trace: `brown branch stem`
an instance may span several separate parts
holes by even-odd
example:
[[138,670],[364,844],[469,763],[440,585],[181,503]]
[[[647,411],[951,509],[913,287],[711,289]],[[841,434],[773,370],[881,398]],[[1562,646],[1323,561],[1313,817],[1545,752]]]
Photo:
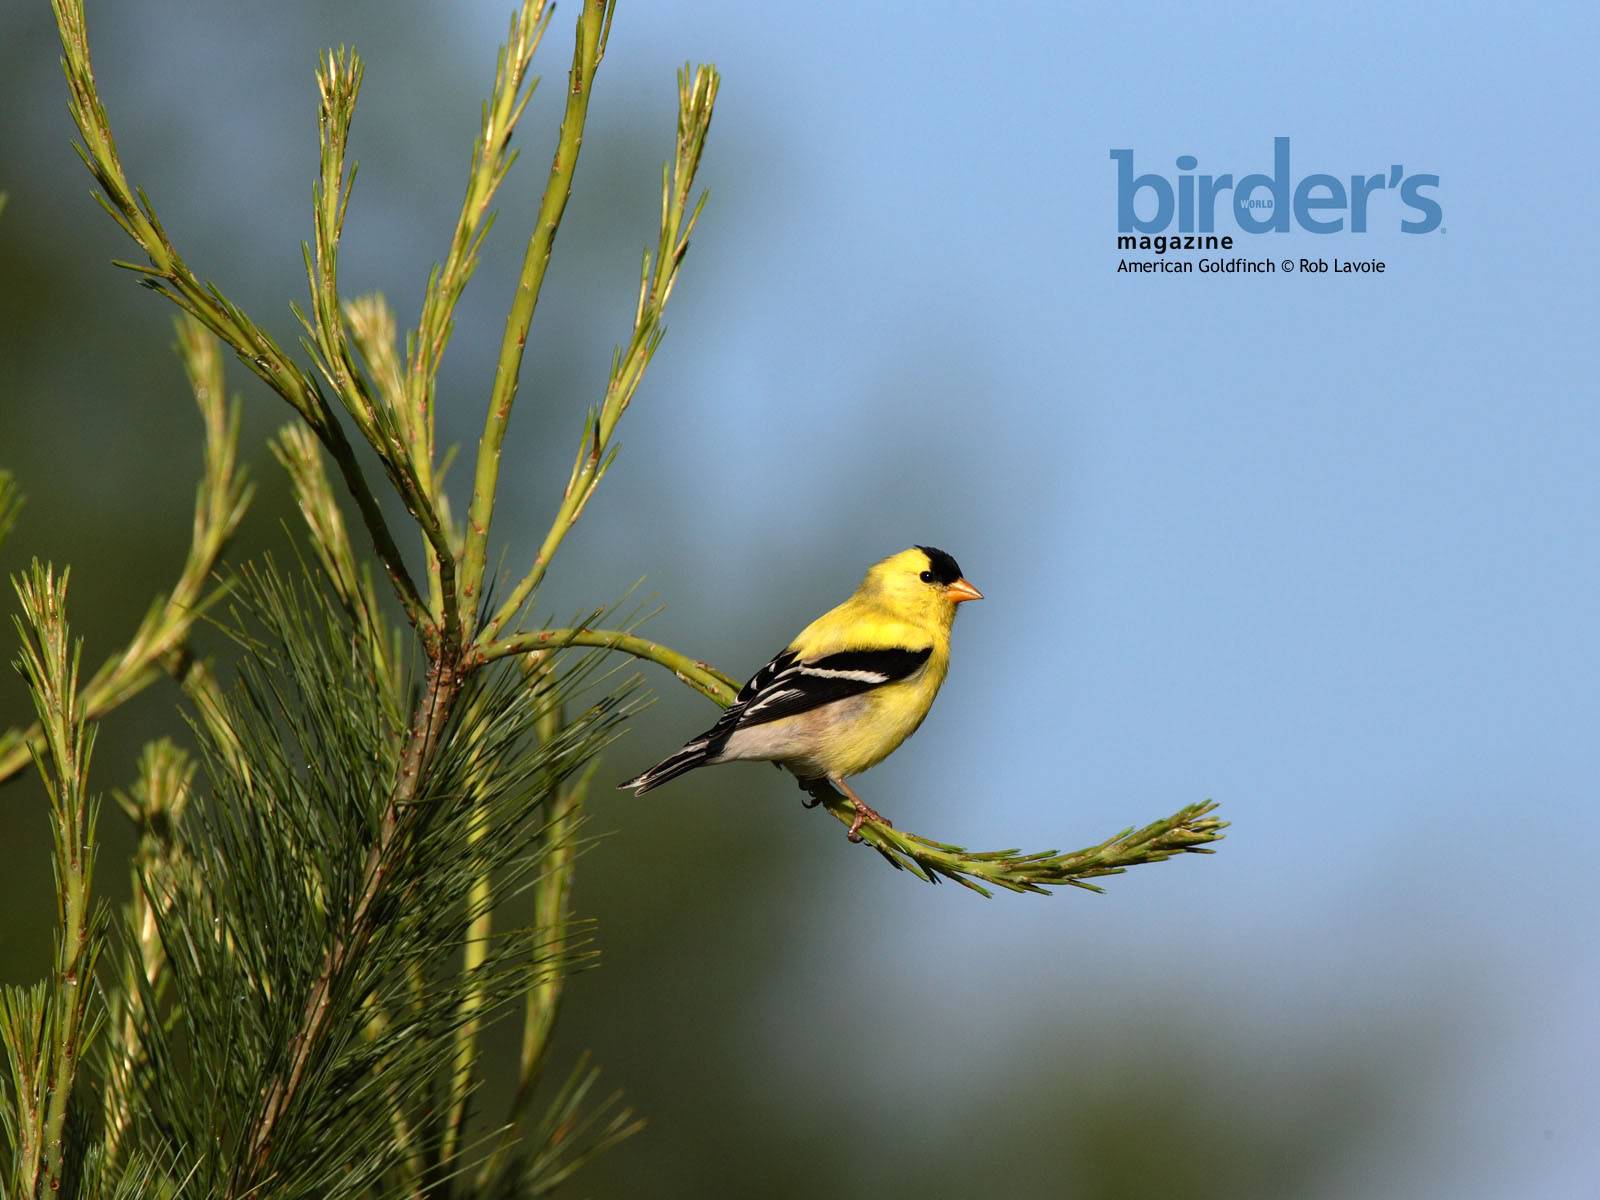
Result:
[[386,806],[343,932],[329,946],[320,973],[312,987],[301,1023],[290,1043],[287,1066],[267,1086],[260,1114],[248,1139],[248,1176],[235,1182],[229,1197],[249,1195],[266,1180],[275,1133],[304,1081],[306,1071],[334,1013],[331,1003],[335,981],[363,954],[375,931],[375,909],[391,870],[392,857],[403,850],[410,814],[465,679],[460,663],[433,658],[400,761],[396,779]]

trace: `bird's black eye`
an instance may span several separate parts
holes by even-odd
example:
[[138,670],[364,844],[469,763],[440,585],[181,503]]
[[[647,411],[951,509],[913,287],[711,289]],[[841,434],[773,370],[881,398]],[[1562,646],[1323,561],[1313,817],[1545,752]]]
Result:
[[922,582],[929,583],[934,582],[934,574],[929,570],[925,570],[921,572],[919,577]]

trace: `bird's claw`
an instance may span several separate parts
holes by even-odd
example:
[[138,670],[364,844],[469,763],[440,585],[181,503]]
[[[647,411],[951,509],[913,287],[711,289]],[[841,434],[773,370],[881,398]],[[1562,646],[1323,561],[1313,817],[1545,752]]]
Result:
[[865,839],[860,831],[863,824],[869,821],[893,829],[893,823],[861,800],[841,777],[829,777],[824,780],[801,782],[802,790],[806,791],[810,798],[801,802],[806,809],[813,809],[828,798],[823,790],[823,784],[831,788],[848,800],[855,810],[847,832],[847,841],[857,845]]
[[853,844],[858,844],[864,840],[859,828],[867,821],[871,821],[893,829],[893,822],[868,806],[858,799],[854,799],[855,813],[847,833],[847,840]]

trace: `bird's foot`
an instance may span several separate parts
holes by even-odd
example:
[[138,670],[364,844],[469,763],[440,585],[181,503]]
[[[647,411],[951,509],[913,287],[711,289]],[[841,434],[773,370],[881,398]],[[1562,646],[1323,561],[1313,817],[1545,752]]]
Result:
[[893,829],[893,823],[868,805],[840,778],[835,778],[828,781],[850,800],[855,809],[855,813],[847,833],[847,840],[853,843],[859,843],[864,839],[859,829],[867,820]]
[[798,785],[801,791],[806,793],[808,798],[802,800],[803,807],[809,810],[813,809],[823,803],[825,796],[823,789],[829,784],[826,779],[818,777],[798,778]]

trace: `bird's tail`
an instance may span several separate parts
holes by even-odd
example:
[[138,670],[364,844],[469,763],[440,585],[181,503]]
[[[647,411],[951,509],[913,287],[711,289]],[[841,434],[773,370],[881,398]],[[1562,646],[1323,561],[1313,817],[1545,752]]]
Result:
[[703,735],[692,740],[675,753],[639,775],[618,785],[621,790],[632,790],[637,794],[641,794],[692,770],[708,764],[712,757],[710,736]]

